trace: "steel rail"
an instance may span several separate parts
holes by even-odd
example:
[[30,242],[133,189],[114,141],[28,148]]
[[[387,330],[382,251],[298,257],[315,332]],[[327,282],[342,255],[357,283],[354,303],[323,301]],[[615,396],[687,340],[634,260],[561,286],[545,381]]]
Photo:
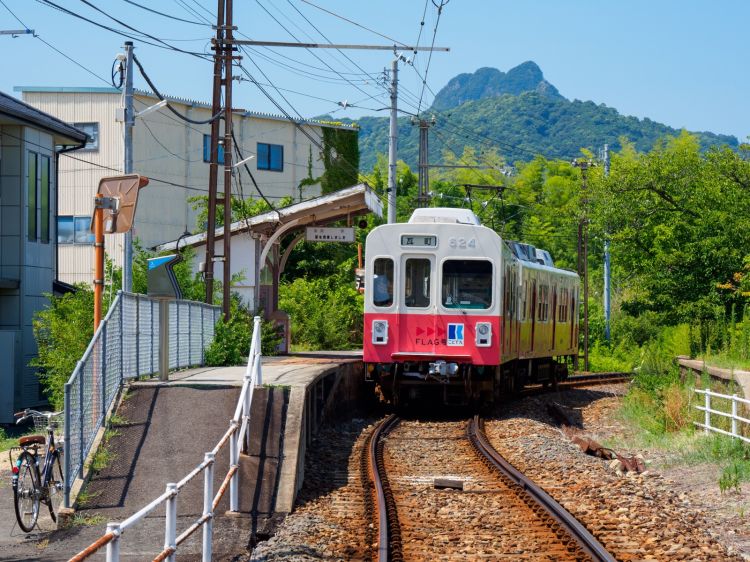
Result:
[[479,453],[485,458],[502,474],[518,485],[533,501],[548,513],[573,539],[581,549],[585,553],[597,562],[616,562],[616,560],[592,534],[572,515],[540,487],[513,466],[496,451],[489,442],[483,430],[483,423],[477,415],[470,420],[467,427],[467,432],[469,439]]
[[376,508],[378,516],[378,539],[377,562],[394,562],[401,559],[400,534],[398,527],[398,520],[395,503],[382,462],[383,458],[383,449],[382,438],[390,432],[400,420],[396,415],[392,414],[377,426],[372,435],[369,446],[370,465],[376,497]]

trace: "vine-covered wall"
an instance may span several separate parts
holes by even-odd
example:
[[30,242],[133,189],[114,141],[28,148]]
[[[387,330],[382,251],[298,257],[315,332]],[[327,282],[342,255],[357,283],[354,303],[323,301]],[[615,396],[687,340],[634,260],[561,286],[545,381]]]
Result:
[[323,127],[323,159],[325,171],[321,180],[321,192],[325,194],[358,184],[359,168],[359,159],[358,130],[349,130]]

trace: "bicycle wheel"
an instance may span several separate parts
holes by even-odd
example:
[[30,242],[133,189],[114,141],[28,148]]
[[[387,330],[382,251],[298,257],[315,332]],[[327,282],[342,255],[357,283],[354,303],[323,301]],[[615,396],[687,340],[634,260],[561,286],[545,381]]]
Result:
[[47,484],[47,502],[51,518],[55,522],[57,522],[57,514],[63,499],[64,489],[64,482],[61,464],[60,454],[56,451],[49,470],[49,480]]
[[34,456],[27,451],[23,451],[19,457],[18,472],[18,478],[13,490],[14,492],[14,504],[16,517],[20,527],[25,532],[31,532],[36,524],[39,513],[39,508],[41,491],[40,489],[38,469],[37,469]]

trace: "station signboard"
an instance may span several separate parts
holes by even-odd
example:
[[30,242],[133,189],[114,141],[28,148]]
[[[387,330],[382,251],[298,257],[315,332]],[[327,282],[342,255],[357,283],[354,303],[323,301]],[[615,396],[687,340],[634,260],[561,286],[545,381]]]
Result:
[[355,239],[354,236],[354,228],[350,227],[335,228],[329,227],[306,227],[306,240],[312,242],[338,242],[353,243]]

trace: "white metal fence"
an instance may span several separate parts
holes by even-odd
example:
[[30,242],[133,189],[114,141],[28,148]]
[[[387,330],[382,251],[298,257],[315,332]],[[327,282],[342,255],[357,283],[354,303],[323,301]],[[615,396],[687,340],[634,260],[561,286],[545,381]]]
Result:
[[[70,507],[70,490],[75,478],[80,475],[97,433],[104,423],[107,414],[124,380],[155,373],[159,371],[160,327],[159,300],[142,295],[119,292],[64,389],[65,479],[64,506]],[[170,318],[169,325],[170,368],[180,368],[203,365],[206,349],[214,338],[214,327],[221,314],[220,307],[190,301],[171,301],[169,305]]]
[[[86,559],[106,545],[106,562],[120,562],[120,545],[124,532],[156,510],[161,504],[165,504],[165,529],[163,550],[155,556],[154,561],[165,561],[174,562],[178,547],[195,532],[202,527],[202,561],[207,562],[212,559],[213,525],[214,513],[225,492],[229,488],[229,511],[239,512],[239,455],[246,441],[253,394],[256,385],[262,384],[261,357],[261,318],[256,316],[254,320],[254,326],[249,357],[240,394],[229,427],[212,451],[205,453],[203,461],[194,468],[178,483],[167,483],[165,492],[122,522],[108,522],[106,533],[84,550],[72,558],[68,562],[78,562]],[[177,498],[180,492],[190,481],[199,476],[203,472],[204,490],[202,515],[178,535],[177,526]],[[229,468],[218,491],[214,494],[213,487],[215,458],[229,442]],[[190,511],[195,506],[185,506]]]
[[[746,424],[750,425],[750,419],[744,417],[738,414],[738,405],[750,406],[750,400],[738,397],[737,394],[729,395],[714,392],[709,389],[695,389],[696,393],[704,396],[704,400],[703,405],[698,405],[694,407],[698,410],[704,412],[704,418],[703,422],[694,422],[694,424],[702,428],[707,432],[711,431],[740,439],[746,442],[750,443],[750,438],[744,436],[739,424]],[[730,420],[730,430],[723,429],[718,427],[712,423],[712,416],[718,416],[722,418]],[[712,398],[728,401],[729,411],[725,411],[717,409],[716,402],[712,405]],[[713,421],[716,422],[718,418],[713,417]]]

